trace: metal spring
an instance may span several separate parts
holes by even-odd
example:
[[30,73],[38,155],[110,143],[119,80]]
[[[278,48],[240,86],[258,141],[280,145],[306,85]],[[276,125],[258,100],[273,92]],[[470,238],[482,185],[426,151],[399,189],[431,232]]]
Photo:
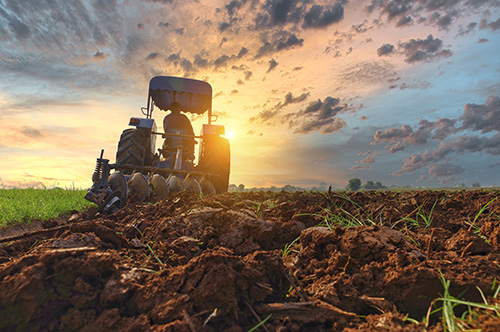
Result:
[[95,170],[92,176],[92,181],[95,182],[99,181],[99,180],[101,177],[104,162],[102,158],[98,158],[96,164]]

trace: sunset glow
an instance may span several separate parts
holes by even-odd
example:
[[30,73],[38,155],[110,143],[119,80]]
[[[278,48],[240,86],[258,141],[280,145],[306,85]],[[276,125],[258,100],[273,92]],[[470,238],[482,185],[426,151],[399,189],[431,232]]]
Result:
[[[22,187],[36,186],[89,187],[95,161],[101,150],[114,162],[118,139],[132,116],[141,116],[140,108],[146,106],[149,79],[157,75],[189,77],[209,82],[213,89],[213,111],[218,117],[216,124],[224,125],[231,144],[232,165],[230,182],[250,187],[294,185],[312,187],[322,183],[343,188],[350,178],[379,181],[385,185],[448,186],[478,182],[485,186],[500,185],[500,56],[500,1],[494,0],[428,1],[348,0],[214,0],[197,2],[171,0],[63,1],[0,1],[0,124],[0,185]],[[197,135],[208,118],[189,115]],[[166,113],[157,110],[153,115],[159,128]]]

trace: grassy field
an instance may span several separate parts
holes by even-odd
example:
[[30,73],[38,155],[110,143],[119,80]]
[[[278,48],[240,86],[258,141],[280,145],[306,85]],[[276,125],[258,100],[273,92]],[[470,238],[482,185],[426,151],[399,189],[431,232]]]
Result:
[[26,223],[35,220],[47,220],[69,212],[73,210],[80,211],[93,204],[84,199],[86,190],[65,190],[57,188],[58,189],[0,189],[0,227],[20,223]]

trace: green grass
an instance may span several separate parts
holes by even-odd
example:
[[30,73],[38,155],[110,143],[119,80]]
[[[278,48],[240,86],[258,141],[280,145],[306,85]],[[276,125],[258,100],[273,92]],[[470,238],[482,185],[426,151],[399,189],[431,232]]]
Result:
[[[450,281],[445,279],[440,270],[440,277],[444,290],[443,296],[434,300],[430,307],[425,321],[428,323],[430,319],[430,315],[441,311],[441,318],[443,326],[443,330],[446,332],[465,331],[480,331],[479,329],[475,329],[476,322],[479,314],[488,315],[496,319],[500,318],[500,306],[497,304],[490,304],[487,300],[480,288],[477,288],[483,299],[483,303],[474,302],[462,300],[449,294]],[[492,287],[492,297],[496,299],[500,291],[500,288],[495,281]],[[458,305],[467,308],[461,316],[459,317],[455,315],[455,309]],[[438,307],[432,311],[433,307]],[[440,302],[441,306],[436,305]]]
[[28,223],[37,220],[47,220],[69,212],[73,210],[81,211],[93,204],[84,199],[86,192],[85,190],[65,190],[57,188],[58,189],[0,189],[0,227],[3,226],[21,223]]
[[424,212],[424,206],[426,202],[419,206],[417,211],[416,213],[416,217],[414,218],[407,217],[402,219],[404,221],[408,221],[411,225],[416,227],[417,228],[421,228],[426,229],[430,227],[432,222],[433,217],[432,215],[435,207],[438,201],[438,199],[436,199],[428,215]]

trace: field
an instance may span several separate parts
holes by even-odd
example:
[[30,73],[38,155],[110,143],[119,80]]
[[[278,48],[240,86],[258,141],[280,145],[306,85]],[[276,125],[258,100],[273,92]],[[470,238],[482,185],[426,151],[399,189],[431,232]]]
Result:
[[2,230],[0,239],[0,331],[267,331],[456,331],[466,329],[489,331],[500,331],[500,202],[497,191],[391,191],[311,193],[236,192],[203,197],[185,191],[158,202],[133,203],[112,215],[99,215],[94,208],[68,216],[41,222],[27,233],[21,226]]
[[20,223],[28,223],[35,220],[45,220],[56,217],[62,214],[72,212],[81,211],[92,204],[84,199],[86,191],[82,190],[65,190],[57,188],[55,189],[0,189],[0,226],[10,225]]

